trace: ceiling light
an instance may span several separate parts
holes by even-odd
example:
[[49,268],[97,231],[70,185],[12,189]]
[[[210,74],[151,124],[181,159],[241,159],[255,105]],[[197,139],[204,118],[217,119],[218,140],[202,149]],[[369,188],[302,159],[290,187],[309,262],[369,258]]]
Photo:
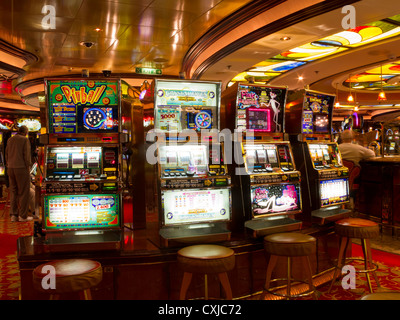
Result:
[[378,101],[383,101],[387,100],[386,96],[384,91],[381,91],[378,96],[378,100],[377,98]]
[[351,93],[350,93],[348,97],[347,96],[347,101],[350,102],[354,102],[354,98]]
[[338,100],[339,100],[338,91],[338,83],[336,83],[336,96],[337,102],[335,104],[335,108],[339,108],[340,106],[340,104]]
[[287,41],[292,39],[288,36],[283,36],[285,37],[281,37],[280,40],[283,41]]
[[98,32],[102,31],[102,29],[98,27],[93,30],[97,32]]
[[351,91],[352,91],[352,81],[351,74],[349,75],[350,83],[350,91],[348,96],[347,99],[348,102],[354,102],[354,98]]
[[385,93],[383,90],[383,80],[382,69],[382,65],[380,66],[381,76],[381,81],[380,85],[381,83],[380,93],[378,95],[378,99],[376,100],[380,101],[384,101],[387,100]]
[[299,76],[298,79],[299,81],[300,79],[300,81],[304,79],[304,77],[303,76]]

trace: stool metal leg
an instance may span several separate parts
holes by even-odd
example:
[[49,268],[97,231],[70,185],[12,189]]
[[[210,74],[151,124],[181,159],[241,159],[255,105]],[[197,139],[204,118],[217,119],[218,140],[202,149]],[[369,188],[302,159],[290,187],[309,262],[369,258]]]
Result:
[[287,257],[287,293],[288,297],[287,300],[290,300],[289,296],[291,295],[291,258],[289,257]]
[[343,264],[343,258],[345,255],[345,248],[347,247],[348,239],[347,237],[342,237],[341,240],[340,244],[338,260],[337,265],[335,268],[335,269],[332,281],[328,291],[329,294],[335,282],[338,275],[341,271],[340,270]]
[[204,274],[205,290],[205,300],[208,300],[208,278],[207,274]]
[[[367,245],[364,238],[363,240],[362,238],[362,248],[364,256],[364,262],[365,270],[368,270],[369,259],[368,254]],[[366,272],[367,281],[370,292],[373,293],[369,272]]]
[[269,287],[271,279],[272,271],[274,268],[276,264],[278,257],[279,256],[271,255],[270,258],[267,269],[266,275],[266,279],[263,292],[262,293],[260,296],[260,300],[264,300],[267,293],[267,291],[265,290],[269,289]]
[[311,265],[310,263],[309,256],[303,256],[302,259],[305,272],[306,270],[307,279],[309,283],[309,289],[310,291],[314,290],[313,295],[314,300],[317,300],[317,296],[315,292],[315,288],[313,284],[312,275]]
[[86,289],[84,290],[80,292],[79,291],[80,299],[83,300],[92,300],[91,290],[90,289]]
[[180,300],[185,300],[187,291],[191,282],[192,278],[192,273],[184,272],[181,288],[180,293]]
[[[371,250],[370,240],[369,239],[365,239],[367,250],[368,255],[369,259],[369,263],[371,267],[372,268],[373,268],[373,264]],[[375,271],[372,272],[372,273],[374,277],[378,287],[380,287],[380,283]]]
[[231,288],[228,276],[226,272],[222,273],[219,273],[218,276],[224,290],[226,295],[226,299],[228,300],[232,300],[233,297]]

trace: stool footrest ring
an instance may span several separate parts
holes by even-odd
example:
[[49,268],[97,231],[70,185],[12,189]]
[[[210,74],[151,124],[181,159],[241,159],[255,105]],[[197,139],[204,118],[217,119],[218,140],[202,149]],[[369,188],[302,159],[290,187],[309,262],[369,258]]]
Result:
[[[344,265],[346,265],[348,261],[351,262],[355,260],[356,261],[360,261],[364,262],[366,261],[362,258],[351,257],[347,257],[346,259],[345,257],[345,262],[343,266],[334,265],[336,266],[333,266],[337,269],[342,269]],[[372,264],[374,267],[370,269],[357,270],[356,268],[355,272],[358,273],[365,273],[377,271],[378,267],[377,263],[373,262],[372,262],[368,264]]]
[[[282,285],[278,287],[274,287],[270,289],[268,289],[264,288],[265,291],[273,295],[274,295],[286,298],[295,298],[308,296],[314,293],[316,290],[315,286],[312,283],[311,285],[313,289],[309,289],[306,291],[302,293],[290,295],[278,293],[274,291],[279,290],[284,288],[288,285]],[[302,283],[307,285],[310,286],[310,285],[307,281],[301,280],[291,279],[291,286],[296,285],[296,283]],[[274,279],[270,280],[270,283],[278,281],[286,281],[289,279],[285,278],[276,278],[278,279]]]

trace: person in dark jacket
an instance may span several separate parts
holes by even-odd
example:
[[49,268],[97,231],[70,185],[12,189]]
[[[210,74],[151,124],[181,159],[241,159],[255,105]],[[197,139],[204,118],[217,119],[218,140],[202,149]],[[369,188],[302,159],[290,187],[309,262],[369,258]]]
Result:
[[11,137],[7,142],[5,155],[9,181],[10,203],[10,211],[11,221],[31,221],[34,217],[28,217],[28,213],[31,179],[30,175],[31,159],[31,148],[29,140],[27,137],[28,129],[26,126],[20,126],[18,130],[17,134]]

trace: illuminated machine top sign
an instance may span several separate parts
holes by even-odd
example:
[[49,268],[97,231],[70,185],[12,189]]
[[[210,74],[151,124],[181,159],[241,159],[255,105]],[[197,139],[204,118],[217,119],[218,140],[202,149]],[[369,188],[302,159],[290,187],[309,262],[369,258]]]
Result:
[[49,114],[49,133],[68,133],[72,134],[90,132],[118,132],[119,81],[113,80],[47,80],[47,102]]
[[259,85],[247,84],[240,84],[238,88],[237,99],[236,103],[237,107],[236,128],[243,131],[248,130],[253,130],[256,132],[283,132],[283,126],[284,112],[286,100],[287,88],[272,87]]
[[315,92],[306,91],[304,98],[303,107],[302,132],[304,134],[330,134],[332,109],[333,107],[335,97],[331,95],[327,95]]
[[220,83],[215,82],[187,81],[178,81],[156,80],[155,91],[155,128],[164,131],[174,131],[179,132],[185,129],[193,129],[197,131],[204,129],[219,129],[219,123],[218,117],[219,111]]

